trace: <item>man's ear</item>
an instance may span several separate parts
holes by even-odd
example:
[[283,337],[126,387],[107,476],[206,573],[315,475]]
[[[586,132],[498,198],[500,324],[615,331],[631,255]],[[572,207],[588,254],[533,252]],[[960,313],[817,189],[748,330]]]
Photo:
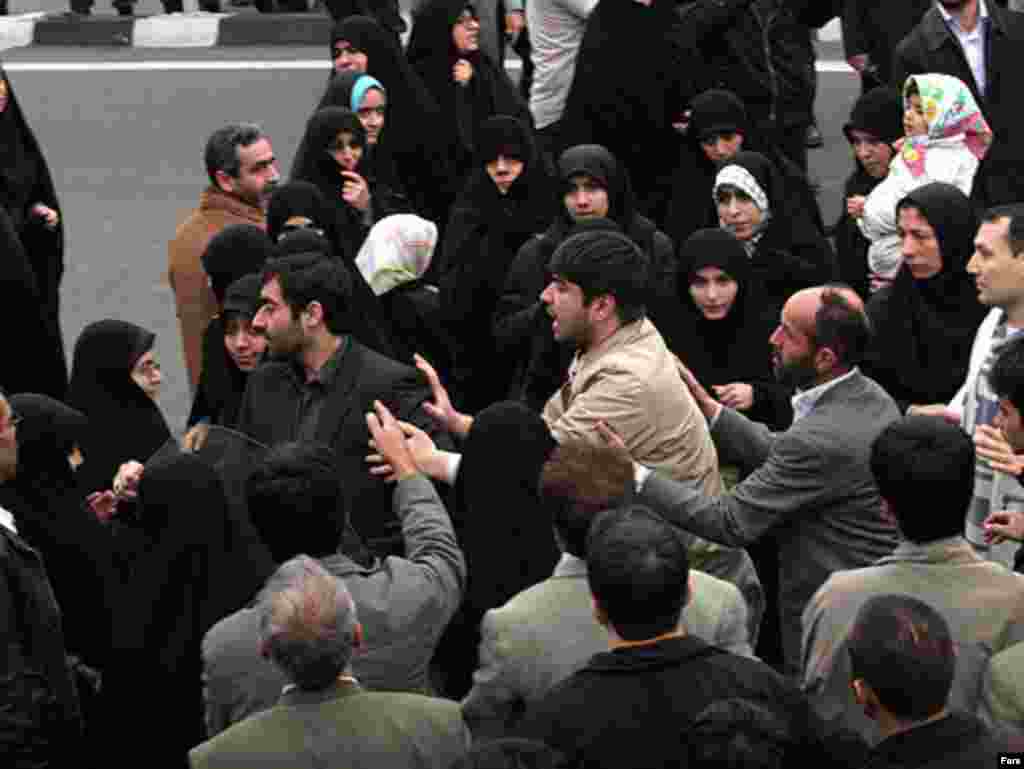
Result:
[[235,180],[228,174],[222,170],[216,170],[214,176],[217,183],[216,186],[222,191],[230,193],[235,193]]
[[307,319],[302,324],[308,328],[311,325],[322,325],[324,318],[322,305],[318,301],[314,300],[307,305],[306,308],[301,311],[301,315]]
[[593,612],[595,619],[599,625],[606,628],[610,628],[610,623],[606,612],[599,603],[596,598],[592,597]]

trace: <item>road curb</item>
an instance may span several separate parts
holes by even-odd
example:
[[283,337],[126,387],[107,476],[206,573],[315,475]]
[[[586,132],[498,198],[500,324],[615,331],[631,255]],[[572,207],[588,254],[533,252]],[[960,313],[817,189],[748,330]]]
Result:
[[74,18],[64,15],[26,14],[0,17],[0,49],[31,45],[50,46],[123,46],[177,48],[196,48],[221,46],[268,45],[326,45],[333,25],[329,16],[314,13],[298,14],[222,13],[193,12],[155,15],[142,17],[95,16]]

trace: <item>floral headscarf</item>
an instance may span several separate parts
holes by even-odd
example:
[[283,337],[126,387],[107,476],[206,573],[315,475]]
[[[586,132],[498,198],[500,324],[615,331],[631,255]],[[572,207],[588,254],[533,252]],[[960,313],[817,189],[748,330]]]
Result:
[[928,135],[907,137],[903,145],[902,154],[904,161],[914,177],[919,177],[925,173],[925,155],[929,144],[936,140],[962,136],[966,145],[979,161],[985,156],[992,141],[992,132],[967,85],[956,77],[930,73],[908,77],[904,87],[904,109],[910,110],[910,90],[915,84],[920,97],[928,127]]

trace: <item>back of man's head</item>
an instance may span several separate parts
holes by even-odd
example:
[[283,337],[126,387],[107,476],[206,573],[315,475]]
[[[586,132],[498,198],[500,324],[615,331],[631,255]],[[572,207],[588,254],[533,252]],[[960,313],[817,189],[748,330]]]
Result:
[[283,443],[272,448],[247,478],[246,494],[250,518],[260,537],[270,550],[275,561],[282,562],[301,553],[322,557],[336,552],[346,525],[342,502],[342,490],[332,449],[322,443]]
[[328,688],[348,666],[361,637],[354,603],[342,579],[331,575],[315,560],[307,556],[298,556],[280,566],[268,581],[258,600],[260,619],[261,645],[264,655],[277,665],[288,678],[302,690],[316,691]]
[[632,461],[626,451],[604,446],[597,446],[579,441],[569,441],[556,447],[542,468],[540,480],[540,493],[543,506],[549,512],[560,543],[567,553],[586,560],[586,543],[591,524],[599,513],[624,505],[632,495],[634,472]]
[[579,233],[568,238],[556,249],[550,260],[548,272],[580,287],[585,305],[602,295],[611,295],[615,300],[619,323],[625,324],[644,317],[648,287],[649,261],[647,256],[630,238],[621,233],[600,230]]
[[274,258],[267,261],[262,272],[263,283],[277,280],[281,290],[282,298],[296,318],[314,301],[322,307],[324,325],[329,333],[338,336],[348,333],[352,328],[351,310],[353,291],[353,278],[348,268],[337,260],[324,258],[318,253],[303,253]]
[[674,527],[663,518],[645,507],[633,505],[604,512],[594,520],[586,544],[589,586],[598,607],[619,637],[628,641],[646,640],[675,631],[679,627],[680,614],[688,599],[689,562],[686,548]]
[[954,678],[956,663],[956,651],[947,622],[932,608],[920,600],[904,595],[884,595],[871,598],[859,610],[847,646],[851,664],[851,676],[858,698],[864,697],[858,681],[870,687],[882,707],[897,719],[907,722],[917,722],[938,714],[945,708]]
[[204,160],[211,184],[215,187],[220,187],[216,174],[219,170],[235,180],[240,176],[241,164],[238,152],[239,147],[248,147],[266,136],[258,125],[250,123],[237,123],[227,125],[215,131],[209,138],[205,147]]
[[894,516],[904,537],[911,542],[923,543],[956,536],[963,532],[965,514],[972,498],[974,485],[975,455],[973,443],[960,428],[938,417],[916,415],[901,418],[884,429],[875,440],[871,449],[870,466],[880,494]]
[[821,303],[814,316],[814,340],[816,348],[830,348],[837,357],[837,368],[849,369],[861,363],[871,338],[871,327],[862,302],[852,288],[844,284],[827,284],[821,292]]

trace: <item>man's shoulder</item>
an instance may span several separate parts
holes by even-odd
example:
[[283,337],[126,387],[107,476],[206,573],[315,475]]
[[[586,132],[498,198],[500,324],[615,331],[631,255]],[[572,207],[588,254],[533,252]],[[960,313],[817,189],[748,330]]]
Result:
[[503,605],[487,612],[483,622],[494,631],[518,636],[530,633],[535,626],[555,632],[558,618],[566,618],[575,607],[588,616],[592,616],[590,590],[585,575],[548,578],[519,592]]
[[461,703],[443,698],[408,692],[363,691],[358,695],[358,704],[361,712],[368,713],[387,714],[384,716],[402,717],[419,714],[425,717],[446,722],[462,722]]
[[213,625],[207,632],[203,638],[202,645],[202,655],[205,661],[213,661],[225,655],[235,655],[240,645],[251,647],[260,623],[258,612],[251,608],[246,607],[226,616]]

